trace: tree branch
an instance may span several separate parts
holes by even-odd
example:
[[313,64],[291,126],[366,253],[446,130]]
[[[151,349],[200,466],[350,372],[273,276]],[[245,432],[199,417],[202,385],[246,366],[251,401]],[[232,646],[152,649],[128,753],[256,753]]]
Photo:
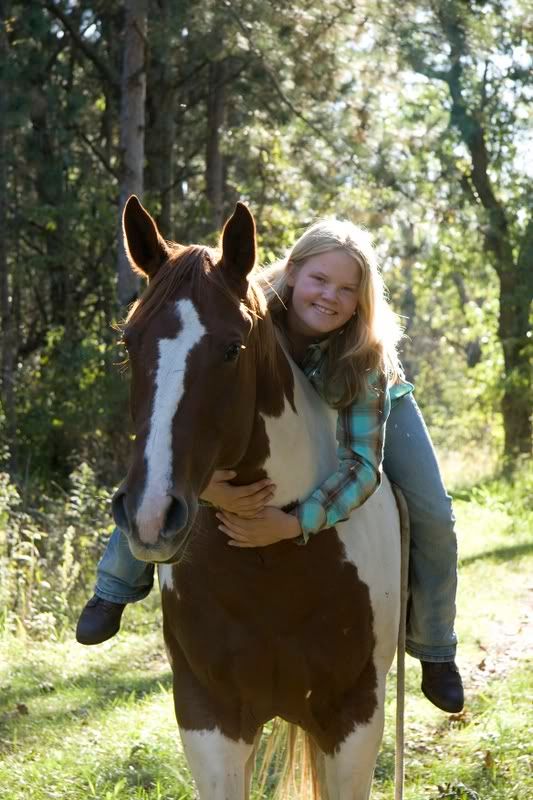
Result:
[[100,58],[96,51],[80,34],[73,24],[68,15],[63,12],[52,0],[45,0],[45,7],[62,25],[69,34],[80,51],[89,59],[112,88],[115,94],[118,95],[120,90],[120,78],[111,67]]
[[78,126],[74,125],[71,128],[89,148],[102,164],[108,173],[109,172],[118,182],[119,178],[119,172],[111,166],[104,152],[103,153]]
[[262,66],[273,87],[281,101],[288,107],[291,112],[307,126],[338,155],[345,155],[346,150],[340,147],[332,140],[324,134],[324,132],[295,107],[291,100],[286,96],[264,55],[255,45],[249,31],[229,2],[225,4],[227,10],[234,19],[247,41],[251,52],[257,59]]

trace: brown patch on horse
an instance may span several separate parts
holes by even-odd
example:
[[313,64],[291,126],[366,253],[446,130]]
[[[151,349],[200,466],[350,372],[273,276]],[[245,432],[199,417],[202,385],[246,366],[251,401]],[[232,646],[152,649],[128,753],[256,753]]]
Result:
[[259,726],[276,715],[297,724],[310,733],[324,752],[331,753],[358,725],[369,722],[377,707],[373,620],[368,587],[359,578],[355,565],[344,560],[344,550],[333,528],[312,538],[305,548],[286,541],[266,548],[234,551],[217,529],[213,510],[204,507],[199,515],[186,560],[172,568],[177,592],[164,590],[162,596],[165,620],[165,638],[171,651],[175,681],[175,706],[178,723],[187,729],[210,730],[217,726],[230,739],[252,742]]

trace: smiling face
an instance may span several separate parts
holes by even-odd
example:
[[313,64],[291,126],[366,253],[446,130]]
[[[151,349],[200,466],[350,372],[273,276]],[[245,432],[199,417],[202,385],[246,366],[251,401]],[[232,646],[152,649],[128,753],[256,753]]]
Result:
[[288,282],[293,289],[292,296],[287,315],[287,324],[290,333],[314,339],[325,336],[340,328],[348,322],[357,309],[359,287],[361,280],[361,268],[352,256],[342,249],[334,249],[310,257],[301,266],[291,265]]

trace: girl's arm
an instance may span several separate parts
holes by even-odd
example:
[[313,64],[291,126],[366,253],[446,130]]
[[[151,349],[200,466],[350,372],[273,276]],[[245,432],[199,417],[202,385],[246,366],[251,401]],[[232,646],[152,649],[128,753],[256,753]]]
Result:
[[314,533],[333,526],[337,523],[348,518],[351,512],[365,502],[378,487],[381,481],[385,424],[390,412],[390,397],[385,377],[375,375],[369,382],[366,395],[358,399],[350,406],[339,411],[337,426],[339,468],[303,502],[294,511],[300,523],[304,543]]
[[230,537],[229,544],[238,547],[266,546],[285,539],[293,539],[300,544],[306,543],[310,535],[348,518],[352,510],[361,505],[380,484],[383,453],[384,425],[390,411],[390,398],[385,379],[375,379],[370,382],[366,395],[351,406],[339,413],[337,428],[339,469],[290,514],[271,506],[266,507],[252,519],[243,519],[237,515],[224,511],[217,513],[220,523],[219,528]]

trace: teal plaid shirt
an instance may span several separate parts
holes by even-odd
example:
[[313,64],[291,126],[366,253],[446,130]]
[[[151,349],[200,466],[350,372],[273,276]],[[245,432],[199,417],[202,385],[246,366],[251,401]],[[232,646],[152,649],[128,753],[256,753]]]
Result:
[[[295,510],[301,525],[304,543],[308,541],[309,536],[348,518],[351,512],[366,501],[380,485],[382,468],[385,426],[391,408],[400,398],[413,391],[413,385],[403,380],[391,386],[387,386],[385,377],[374,372],[369,377],[366,393],[352,404],[338,412],[336,432],[338,448],[337,453],[339,464],[338,469],[305,500]],[[325,362],[326,341],[309,347],[301,367],[307,377],[322,397],[324,393],[321,372]]]

